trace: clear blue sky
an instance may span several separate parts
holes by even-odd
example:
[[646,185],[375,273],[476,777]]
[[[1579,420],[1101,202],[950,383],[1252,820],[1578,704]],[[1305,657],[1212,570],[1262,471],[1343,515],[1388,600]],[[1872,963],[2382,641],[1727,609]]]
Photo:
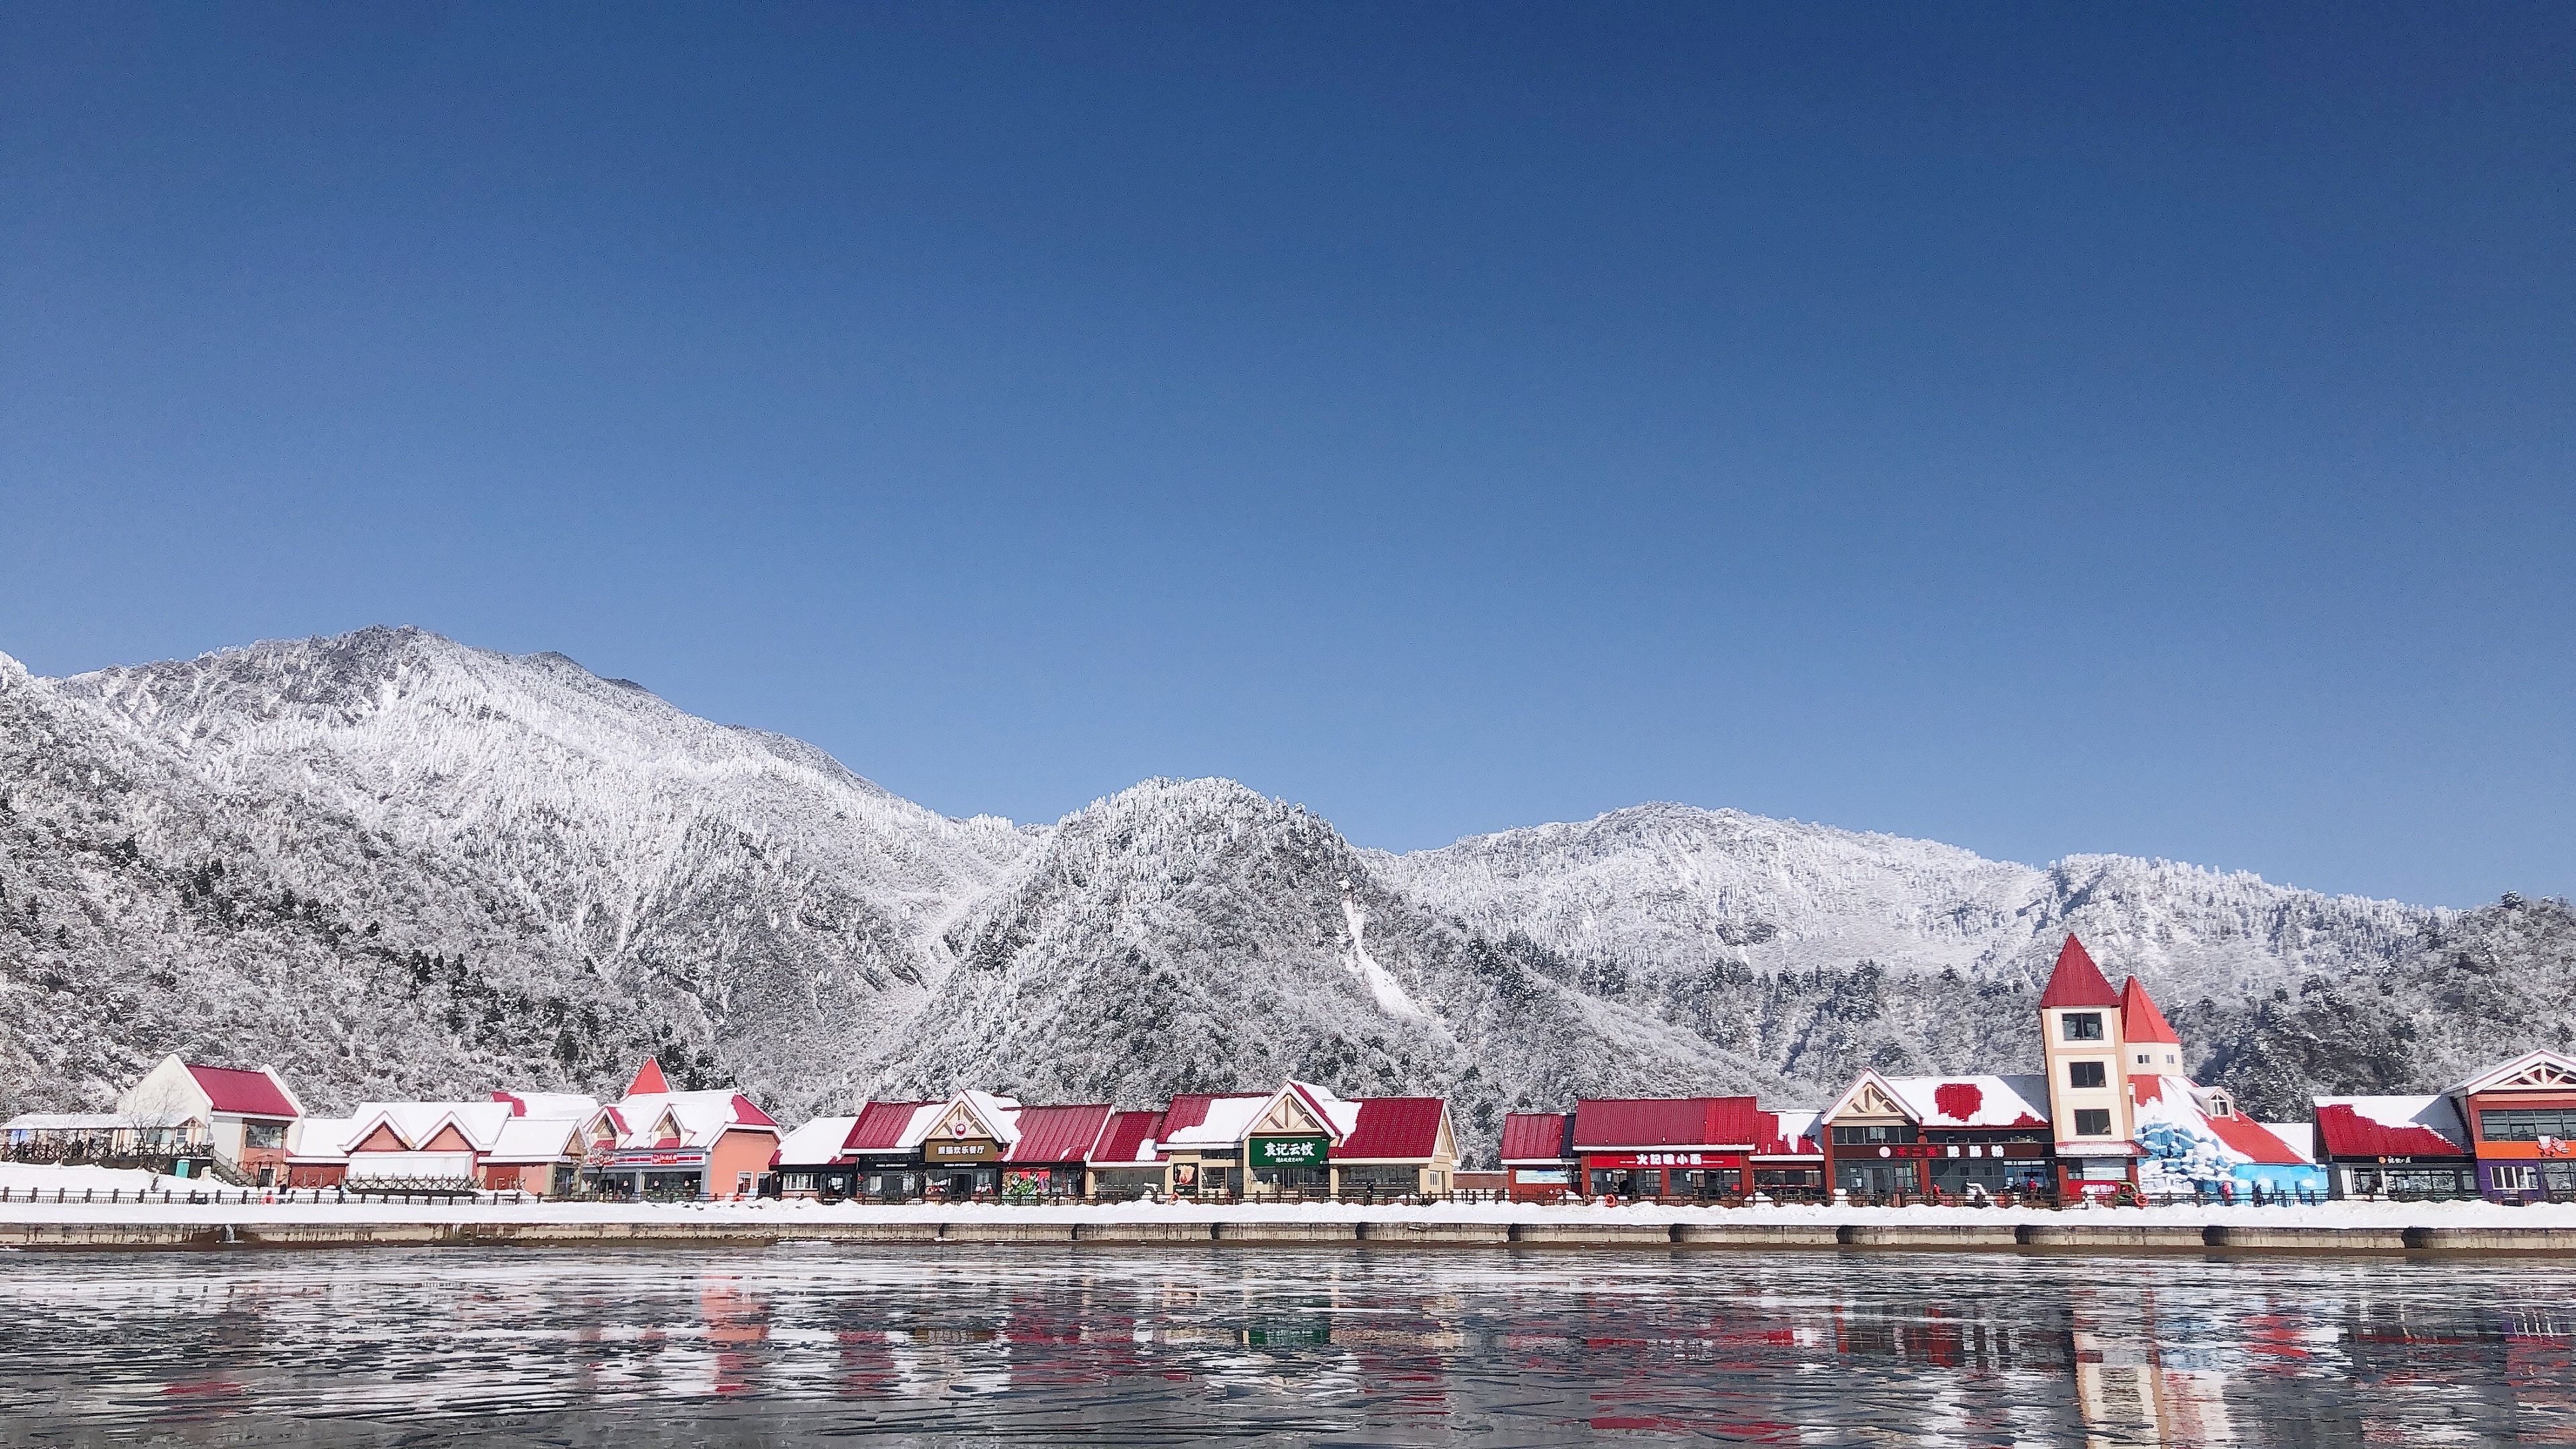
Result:
[[2455,903],[2576,888],[2576,7],[1477,6],[9,7],[0,36],[0,647],[45,674],[397,621],[514,652],[557,649],[710,717],[790,732],[936,809],[1047,820],[1150,774],[1225,774],[1321,810],[1359,843],[1397,849],[1663,798],[1937,838],[2024,861],[2091,849],[2168,855],[2319,888]]

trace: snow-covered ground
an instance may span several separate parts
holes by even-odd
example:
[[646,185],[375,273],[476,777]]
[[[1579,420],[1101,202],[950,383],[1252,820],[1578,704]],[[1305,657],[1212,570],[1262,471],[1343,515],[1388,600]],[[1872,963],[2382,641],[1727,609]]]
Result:
[[[1110,1203],[1047,1206],[823,1203],[810,1199],[668,1204],[512,1201],[502,1197],[440,1204],[333,1201],[328,1194],[275,1194],[245,1202],[12,1202],[0,1205],[0,1224],[65,1223],[645,1223],[812,1228],[831,1224],[1000,1223],[1283,1223],[1709,1225],[2002,1225],[2034,1223],[2112,1227],[2218,1225],[2238,1227],[2576,1229],[2576,1204],[2517,1208],[2482,1202],[2425,1203],[2340,1202],[2288,1207],[2229,1206],[2071,1209],[1936,1207],[1885,1208],[1779,1204],[1736,1207],[1491,1203],[1421,1205]],[[142,1175],[86,1170],[91,1175],[59,1183],[70,1192],[141,1187]]]

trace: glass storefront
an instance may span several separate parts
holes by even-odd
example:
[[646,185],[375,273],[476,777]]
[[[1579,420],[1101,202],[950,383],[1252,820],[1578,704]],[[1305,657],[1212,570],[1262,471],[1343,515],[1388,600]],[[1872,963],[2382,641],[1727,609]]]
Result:
[[1329,1171],[1322,1167],[1282,1167],[1254,1167],[1250,1169],[1253,1195],[1324,1194],[1330,1190]]

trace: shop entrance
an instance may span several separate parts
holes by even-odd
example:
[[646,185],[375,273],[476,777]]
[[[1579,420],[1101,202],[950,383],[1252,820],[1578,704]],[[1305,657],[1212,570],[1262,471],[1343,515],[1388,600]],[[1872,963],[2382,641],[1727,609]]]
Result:
[[1871,1197],[1880,1197],[1899,1192],[1912,1193],[1919,1190],[1918,1176],[1913,1163],[1909,1162],[1870,1162],[1837,1164],[1836,1188],[1853,1194]]

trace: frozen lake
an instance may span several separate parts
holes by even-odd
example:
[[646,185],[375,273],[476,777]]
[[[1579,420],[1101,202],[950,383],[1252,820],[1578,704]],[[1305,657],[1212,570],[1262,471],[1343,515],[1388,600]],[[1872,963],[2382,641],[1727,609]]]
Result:
[[13,1443],[420,1444],[467,1432],[492,1445],[751,1443],[882,1436],[880,1442],[1194,1442],[1276,1434],[1319,1443],[1541,1445],[1590,1439],[1784,1444],[2287,1444],[2576,1443],[2576,1265],[2448,1261],[1526,1251],[865,1249],[811,1247],[735,1253],[430,1250],[151,1256],[8,1254],[0,1284],[0,1436]]

